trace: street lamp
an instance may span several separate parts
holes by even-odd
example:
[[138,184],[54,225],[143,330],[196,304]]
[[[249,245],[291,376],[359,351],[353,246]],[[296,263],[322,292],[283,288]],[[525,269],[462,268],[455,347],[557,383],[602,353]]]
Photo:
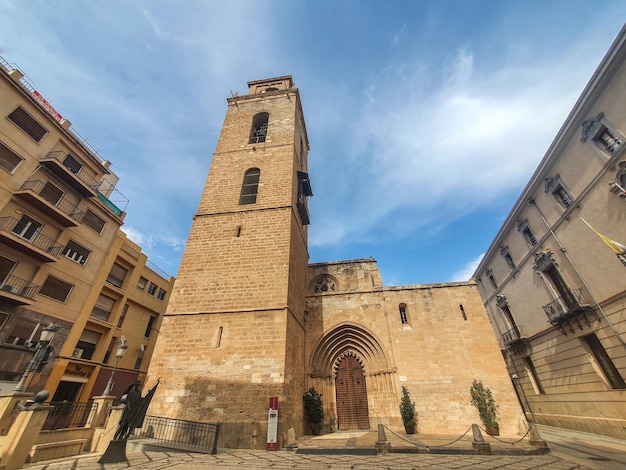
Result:
[[116,362],[113,369],[105,389],[102,395],[110,395],[114,384],[113,382],[113,378],[117,368],[120,360],[124,355],[128,347],[126,343],[126,338],[122,335],[120,344],[117,349],[116,354]]
[[50,344],[52,341],[58,328],[52,321],[50,324],[42,329],[40,336],[40,340],[33,358],[24,372],[20,380],[14,389],[17,392],[22,392],[27,390],[26,381],[31,372],[40,372],[47,362],[47,360],[53,350]]

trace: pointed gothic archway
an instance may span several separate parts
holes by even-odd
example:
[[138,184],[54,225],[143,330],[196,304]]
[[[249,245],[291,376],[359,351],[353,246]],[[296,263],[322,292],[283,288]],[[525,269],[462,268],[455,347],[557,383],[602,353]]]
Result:
[[389,365],[387,356],[380,343],[373,333],[361,326],[347,323],[336,326],[321,338],[314,349],[309,362],[311,380],[310,385],[322,390],[325,395],[325,406],[330,425],[342,430],[351,429],[369,429],[372,419],[375,424],[379,418],[389,416],[387,404],[389,400],[388,394],[392,387],[392,377],[396,368]]
[[346,353],[338,359],[336,366],[335,382],[337,417],[337,425],[339,430],[360,429],[369,429],[369,416],[367,390],[365,376],[362,365],[354,354],[351,351]]

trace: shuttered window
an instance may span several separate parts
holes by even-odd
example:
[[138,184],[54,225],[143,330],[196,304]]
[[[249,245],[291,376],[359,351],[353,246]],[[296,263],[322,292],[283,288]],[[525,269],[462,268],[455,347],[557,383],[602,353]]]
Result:
[[92,311],[91,317],[107,322],[112,310],[115,304],[116,300],[112,298],[102,294],[101,293]]
[[4,169],[10,173],[21,163],[23,159],[14,152],[0,142],[0,168]]
[[105,221],[90,210],[88,209],[84,215],[82,221],[85,225],[89,227],[98,233],[101,233],[105,225]]
[[38,143],[45,135],[48,131],[20,106],[7,116],[13,122]]
[[48,276],[48,277],[42,286],[39,292],[41,294],[59,301],[64,302],[66,301],[73,287],[73,285],[65,282],[53,276]]
[[106,281],[111,284],[117,287],[121,288],[124,280],[128,272],[128,270],[116,263],[114,263],[108,276]]

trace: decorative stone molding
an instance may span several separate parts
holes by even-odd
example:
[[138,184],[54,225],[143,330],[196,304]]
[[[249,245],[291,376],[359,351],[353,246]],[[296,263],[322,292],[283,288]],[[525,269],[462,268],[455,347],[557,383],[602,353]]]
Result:
[[540,273],[545,271],[551,264],[558,265],[551,250],[550,249],[546,249],[536,252],[535,254],[534,269]]
[[586,142],[589,138],[593,139],[601,129],[603,125],[603,121],[604,115],[602,111],[593,119],[587,120],[582,123],[582,132],[581,141]]

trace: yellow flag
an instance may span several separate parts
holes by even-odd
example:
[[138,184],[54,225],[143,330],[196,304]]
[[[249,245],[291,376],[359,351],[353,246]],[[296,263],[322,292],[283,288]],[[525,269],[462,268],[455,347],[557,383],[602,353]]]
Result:
[[607,237],[596,230],[587,222],[581,218],[581,219],[598,237],[602,239],[607,246],[617,255],[622,255],[626,254],[626,245],[624,245]]

